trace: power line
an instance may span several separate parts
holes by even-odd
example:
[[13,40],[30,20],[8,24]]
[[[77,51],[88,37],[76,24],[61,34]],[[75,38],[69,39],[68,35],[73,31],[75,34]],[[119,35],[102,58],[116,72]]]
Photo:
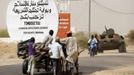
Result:
[[95,0],[93,0],[91,1],[95,3],[95,4],[103,9],[107,10],[111,12],[113,12],[118,14],[129,15],[134,15],[134,12],[123,12],[112,9],[105,6]]

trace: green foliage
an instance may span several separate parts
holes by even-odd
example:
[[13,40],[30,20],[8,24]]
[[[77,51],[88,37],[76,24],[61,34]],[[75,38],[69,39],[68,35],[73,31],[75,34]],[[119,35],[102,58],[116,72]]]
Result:
[[8,29],[0,29],[0,37],[9,37],[7,30]]
[[86,49],[87,47],[88,37],[86,37],[86,36],[83,32],[79,32],[75,34],[75,36],[77,39],[78,47],[82,49]]

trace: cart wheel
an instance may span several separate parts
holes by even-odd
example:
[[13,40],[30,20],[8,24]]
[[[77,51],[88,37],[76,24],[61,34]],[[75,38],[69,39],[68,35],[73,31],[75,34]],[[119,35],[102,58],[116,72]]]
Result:
[[119,53],[126,53],[127,51],[126,52],[126,48],[125,44],[121,44],[119,47]]
[[30,75],[34,75],[35,69],[35,61],[33,60],[31,64],[31,66]]
[[24,60],[23,62],[22,69],[23,74],[27,74],[28,66],[28,60]]

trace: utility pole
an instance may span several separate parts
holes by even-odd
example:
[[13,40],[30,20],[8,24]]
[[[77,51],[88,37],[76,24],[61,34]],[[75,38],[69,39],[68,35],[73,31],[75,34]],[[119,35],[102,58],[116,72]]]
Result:
[[89,36],[90,38],[91,28],[91,0],[89,0]]

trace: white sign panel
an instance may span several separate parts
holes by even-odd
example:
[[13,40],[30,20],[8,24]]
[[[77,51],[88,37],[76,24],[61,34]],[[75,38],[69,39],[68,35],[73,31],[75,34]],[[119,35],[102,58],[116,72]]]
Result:
[[10,38],[11,38],[18,41],[23,40],[30,39],[28,38],[35,37],[37,39],[43,39],[47,34],[48,36],[48,31],[52,29],[53,31],[54,29],[54,36],[56,36],[58,29],[58,12],[57,7],[54,1],[55,0],[11,0],[8,7],[7,12],[7,22],[8,32],[10,36]]

